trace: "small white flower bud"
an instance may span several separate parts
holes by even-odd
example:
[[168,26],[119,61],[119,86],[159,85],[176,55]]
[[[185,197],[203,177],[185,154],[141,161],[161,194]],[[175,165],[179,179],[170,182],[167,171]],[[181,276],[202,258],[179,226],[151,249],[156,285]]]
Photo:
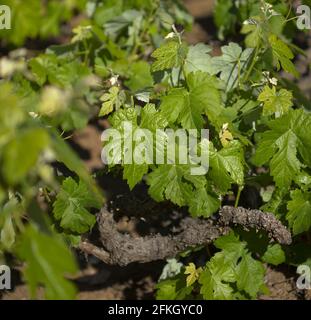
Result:
[[165,36],[165,39],[170,39],[175,37],[175,33],[173,32],[171,32]]

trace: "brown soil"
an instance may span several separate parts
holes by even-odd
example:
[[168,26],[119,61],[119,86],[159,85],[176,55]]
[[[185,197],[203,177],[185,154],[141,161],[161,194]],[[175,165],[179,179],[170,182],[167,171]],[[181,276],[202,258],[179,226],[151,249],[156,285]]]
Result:
[[[117,267],[113,268],[99,264],[96,268],[90,265],[80,273],[76,280],[79,290],[77,298],[80,300],[118,300],[131,299],[138,300],[153,299],[154,295],[157,278],[163,267],[163,263],[156,262],[146,265],[133,266],[129,268],[125,268],[121,269]],[[295,283],[295,275],[292,270],[287,269],[287,267],[281,267],[275,268],[268,267],[266,275],[266,284],[271,294],[259,296],[259,300],[311,300],[311,290],[297,290]],[[5,293],[2,298],[4,300],[24,300],[29,299],[29,295],[26,286],[22,284],[15,287],[13,291]],[[39,299],[43,298],[43,290],[38,290]]]
[[277,269],[273,269],[268,267],[266,278],[266,283],[269,289],[270,293],[268,296],[264,296],[264,295],[259,298],[261,300],[293,300],[304,299],[307,292],[300,290],[296,289],[295,276],[291,270],[287,270],[284,266]]
[[185,0],[184,2],[186,7],[193,17],[195,17],[195,22],[191,31],[191,32],[186,33],[185,37],[188,43],[195,44],[199,42],[208,42],[211,40],[211,36],[208,31],[209,28],[212,22],[211,16],[214,4],[214,0]]

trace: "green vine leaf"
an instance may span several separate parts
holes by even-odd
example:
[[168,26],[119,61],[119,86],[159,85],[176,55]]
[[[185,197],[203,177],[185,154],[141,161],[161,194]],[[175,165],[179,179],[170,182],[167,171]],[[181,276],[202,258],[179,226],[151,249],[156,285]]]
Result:
[[290,186],[291,182],[295,177],[300,170],[301,164],[297,157],[297,138],[293,131],[289,130],[285,133],[275,141],[275,145],[278,150],[271,160],[270,164],[271,172],[272,176],[273,176],[277,186],[281,188],[285,188]]
[[218,210],[220,206],[221,202],[218,196],[214,193],[210,191],[205,187],[201,187],[194,192],[195,196],[196,197],[192,196],[188,201],[189,201],[189,211],[193,217],[204,217],[206,218],[210,216]]
[[215,241],[216,247],[222,250],[214,255],[200,274],[199,282],[201,285],[201,293],[205,299],[211,300],[215,299],[220,300],[230,300],[240,296],[240,292],[235,292],[234,286],[231,285],[235,283],[239,291],[247,294],[254,299],[264,286],[264,276],[265,270],[261,263],[253,258],[246,248],[246,243],[241,241],[232,232],[229,235],[221,237]]
[[165,43],[160,47],[153,52],[152,56],[155,60],[152,66],[152,72],[161,71],[168,69],[172,69],[172,68],[181,66],[181,65],[187,54],[188,47],[178,42],[173,40]]
[[189,47],[189,49],[185,62],[185,70],[187,74],[198,71],[207,72],[207,73],[212,74],[213,73],[213,69],[211,59],[212,59],[210,54],[208,54],[212,51],[211,47],[207,45],[202,43],[198,43],[198,44]]
[[245,73],[250,62],[252,56],[253,50],[252,48],[248,48],[243,51],[241,47],[237,44],[232,42],[225,46],[221,48],[222,52],[222,56],[212,58],[212,63],[214,70],[215,75],[220,72],[220,79],[224,81],[226,86],[227,93],[240,85],[242,78]]
[[210,145],[210,155],[209,153],[210,161],[209,159],[210,169],[208,174],[219,190],[223,192],[226,192],[234,182],[242,186],[244,183],[244,161],[243,150],[239,142],[235,141],[230,141],[226,147],[218,151],[215,148],[211,142]]
[[269,42],[272,48],[273,57],[278,71],[281,67],[287,72],[291,73],[292,74],[296,77],[300,76],[291,60],[295,57],[294,56],[291,50],[286,44],[285,42],[279,39],[274,35],[269,36]]
[[286,259],[285,254],[285,253],[282,248],[281,245],[277,244],[269,244],[267,249],[263,256],[262,257],[263,261],[271,264],[276,266],[285,262]]
[[114,110],[118,110],[125,101],[125,93],[117,87],[115,86],[114,86],[110,88],[108,93],[106,93],[100,97],[100,99],[103,103],[99,113],[99,116],[105,116],[109,114]]
[[309,192],[303,192],[298,189],[291,191],[291,200],[287,203],[288,212],[286,216],[290,226],[293,230],[294,235],[296,235],[309,230],[311,226],[311,198]]
[[63,181],[62,187],[53,205],[53,211],[55,219],[59,221],[62,228],[71,232],[81,234],[88,232],[94,225],[96,221],[96,217],[87,210],[90,208],[100,208],[101,204],[96,196],[89,190],[87,185],[81,180],[78,184],[70,177]]
[[60,237],[60,236],[46,234],[40,231],[36,226],[29,224],[19,240],[19,244],[16,251],[18,256],[24,261],[26,261],[26,268],[24,274],[24,276],[27,281],[32,299],[36,294],[36,287],[43,284],[45,291],[45,295],[47,299],[61,299],[59,300],[74,299],[76,291],[74,285],[69,281],[65,279],[65,274],[73,274],[78,270],[72,254]]
[[279,115],[281,115],[288,112],[289,108],[293,106],[293,101],[292,103],[293,96],[291,92],[285,89],[280,89],[278,92],[274,86],[271,89],[270,87],[266,85],[261,93],[259,94],[258,99],[261,102],[263,102],[263,115],[270,115],[275,113]]
[[207,114],[214,125],[218,128],[218,117],[223,110],[221,103],[220,92],[218,88],[218,82],[215,77],[211,76],[206,73],[200,72],[190,73],[187,78],[187,82],[189,87],[189,91],[184,88],[174,88],[169,91],[167,95],[162,98],[161,106],[160,107],[163,114],[168,120],[171,123],[177,122],[181,124],[184,129],[199,129],[203,128],[203,114]]
[[[44,129],[40,128],[30,128],[21,131],[7,144],[3,150],[3,162],[1,170],[4,177],[8,183],[12,185],[16,184],[23,179],[26,175],[36,163],[40,154],[49,144],[49,137],[47,133]],[[23,159],[23,161],[19,160]]]
[[307,133],[311,122],[311,116],[303,110],[292,110],[283,116],[277,119],[270,121],[268,124],[271,129],[263,133],[257,149],[252,161],[257,165],[262,165],[269,162],[271,173],[278,187],[283,188],[288,188],[299,173],[302,165],[300,161],[297,157],[298,153],[306,163],[311,163],[310,153],[306,149],[311,147],[311,141],[310,137]]
[[150,187],[149,190],[149,194],[157,201],[162,201],[166,199],[170,200],[177,205],[182,206],[187,204],[186,199],[189,199],[192,195],[192,188],[190,182],[184,181],[184,177],[189,174],[189,166],[185,165],[161,165],[147,176],[147,181]]

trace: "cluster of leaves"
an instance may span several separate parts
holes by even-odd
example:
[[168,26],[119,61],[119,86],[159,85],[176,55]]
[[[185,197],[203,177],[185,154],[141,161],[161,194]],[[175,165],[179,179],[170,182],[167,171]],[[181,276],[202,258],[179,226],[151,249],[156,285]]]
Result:
[[[289,44],[282,40],[283,36],[271,25],[270,5],[266,4],[261,10],[259,32],[255,34],[251,27],[246,33],[252,35],[246,40],[247,48],[243,50],[236,42],[221,47],[222,55],[216,57],[210,56],[211,48],[203,44],[189,46],[182,41],[181,35],[177,30],[157,49],[152,54],[153,61],[151,68],[155,88],[160,88],[150,94],[146,104],[133,102],[124,98],[106,108],[104,115],[112,113],[109,119],[112,127],[122,132],[122,121],[129,121],[134,128],[149,129],[154,135],[131,145],[134,150],[137,144],[145,150],[143,163],[128,165],[119,153],[129,142],[126,135],[107,144],[112,152],[109,156],[124,167],[123,177],[132,189],[142,179],[148,183],[150,196],[157,201],[168,200],[179,206],[186,206],[193,217],[208,217],[218,210],[225,199],[237,187],[236,204],[238,204],[240,192],[247,185],[255,186],[265,194],[263,210],[275,213],[297,235],[310,230],[311,218],[309,192],[310,167],[308,150],[310,143],[308,131],[310,114],[301,102],[299,90],[290,91],[289,82],[285,88],[279,85],[282,80],[277,72],[281,69],[295,77],[299,76],[292,61],[294,56]],[[255,298],[258,293],[264,291],[262,286],[263,276],[262,262],[257,262],[241,243],[236,249],[238,253],[231,257],[225,247],[218,246],[216,241],[216,247],[223,250],[210,260],[198,277],[198,271],[193,271],[197,277],[201,295],[208,299],[239,298]],[[191,175],[191,171],[195,166],[189,153],[186,164],[179,164],[177,155],[174,164],[155,164],[154,155],[159,147],[170,139],[166,130],[159,144],[155,142],[158,128],[165,129],[182,129],[186,130],[208,128],[210,132],[209,140],[202,140],[200,149],[209,151],[209,172],[205,175]],[[186,286],[187,278],[183,275],[159,284],[159,298],[185,298],[191,296],[197,289],[190,285]],[[280,246],[269,247],[262,254],[262,261],[274,264],[282,263],[287,259],[289,264],[297,264],[296,244],[286,251]],[[122,90],[119,83],[115,90],[114,103]],[[268,185],[274,191],[268,195],[264,189]],[[259,173],[263,166],[268,166],[264,175]],[[306,255],[302,255],[299,261],[307,263]],[[259,275],[254,282],[250,279],[253,274]],[[181,147],[176,142],[176,155]],[[259,241],[254,235],[250,242]],[[164,153],[164,158],[169,159],[168,153]]]
[[201,299],[212,300],[217,299],[221,300],[244,299],[254,299],[259,291],[268,293],[268,290],[264,283],[263,278],[265,270],[261,262],[269,263],[273,265],[277,265],[285,261],[285,256],[280,245],[277,244],[265,246],[265,250],[261,257],[261,261],[253,258],[251,253],[247,247],[247,242],[241,240],[232,231],[229,235],[221,237],[214,242],[215,247],[220,250],[208,261],[204,267],[196,268],[195,264],[191,262],[187,266],[180,268],[179,272],[172,278],[161,281],[158,285],[157,299]]
[[[74,29],[71,43],[48,48],[44,53],[28,60],[22,53],[14,52],[0,60],[0,76],[6,78],[0,82],[0,163],[0,251],[3,257],[6,252],[12,253],[26,263],[24,275],[34,296],[37,285],[44,285],[47,298],[70,298],[74,296],[74,288],[63,276],[76,270],[73,258],[65,244],[78,245],[82,234],[89,232],[95,224],[93,210],[101,207],[103,199],[80,160],[63,139],[74,130],[83,128],[93,117],[108,117],[111,127],[124,134],[106,142],[107,155],[123,168],[123,176],[132,190],[141,181],[148,183],[150,196],[157,201],[168,200],[179,206],[187,208],[192,216],[206,218],[214,214],[227,199],[235,193],[237,206],[242,189],[250,185],[259,189],[264,203],[263,210],[272,212],[290,227],[296,237],[293,245],[286,249],[262,239],[259,234],[238,231],[215,241],[216,254],[198,269],[192,261],[173,278],[161,281],[158,286],[158,298],[173,299],[195,297],[207,299],[244,299],[255,298],[259,292],[265,292],[263,262],[275,265],[285,262],[296,265],[310,258],[301,239],[311,226],[310,190],[311,186],[310,127],[311,116],[304,98],[292,81],[282,79],[278,71],[284,71],[298,77],[293,61],[292,45],[284,36],[279,19],[285,24],[285,9],[275,0],[273,9],[265,2],[248,1],[249,8],[239,9],[242,21],[252,17],[241,31],[246,35],[245,48],[233,42],[221,47],[221,56],[212,56],[212,47],[202,43],[191,46],[184,42],[177,24],[182,24],[187,28],[192,20],[178,1],[110,0],[87,2],[87,19]],[[180,145],[169,135],[172,130],[184,129],[188,138],[192,130],[209,129],[209,139],[203,137],[197,151],[200,155],[209,154],[209,171],[200,175],[190,174],[199,168],[191,152],[187,151],[185,164],[180,164],[181,153],[187,146]],[[134,142],[126,134],[123,122],[128,121],[134,129],[148,129],[152,134]],[[131,143],[131,150],[143,150],[141,163],[128,164],[122,151]],[[62,162],[73,174],[66,178],[56,169],[55,161]],[[158,150],[164,150],[163,157],[175,163],[156,164],[155,158]],[[169,140],[176,152],[172,157],[163,147]],[[219,1],[214,17],[222,22],[220,5],[227,1]],[[230,1],[226,4],[231,8],[239,3]],[[159,141],[157,129],[163,130]]]
[[[0,60],[0,110],[0,160],[1,164],[0,181],[0,262],[4,263],[10,253],[24,262],[23,273],[32,297],[36,296],[38,286],[44,286],[46,299],[73,299],[76,291],[71,281],[66,280],[65,275],[74,274],[77,270],[74,257],[67,244],[78,246],[81,235],[91,230],[95,223],[94,209],[98,209],[103,205],[104,199],[79,157],[65,142],[74,130],[84,128],[89,120],[97,114],[100,97],[109,104],[111,98],[102,92],[110,83],[101,80],[117,73],[127,79],[129,87],[136,91],[142,86],[151,85],[153,81],[146,78],[145,71],[150,73],[148,64],[141,58],[146,46],[152,51],[156,43],[161,43],[169,25],[178,22],[188,25],[192,18],[184,11],[178,2],[114,1],[88,1],[86,8],[86,19],[74,30],[71,43],[47,48],[45,52],[30,59],[27,50],[14,50]],[[28,38],[53,36],[57,34],[63,21],[69,19],[75,8],[82,9],[86,1],[34,1],[27,3],[16,1],[5,1],[12,11],[14,25],[11,31],[1,31],[2,43],[20,45]],[[110,89],[111,96],[119,96],[118,90]],[[133,69],[127,70],[128,59],[133,62]],[[63,172],[71,172],[72,177],[65,177]],[[157,29],[163,29],[162,35],[158,33]],[[66,170],[58,170],[63,166]],[[172,16],[178,16],[177,21]]]
[[217,0],[215,5],[214,22],[218,31],[218,36],[222,41],[226,36],[235,35],[239,33],[246,34],[252,31],[252,35],[248,35],[245,40],[246,44],[250,42],[252,38],[263,35],[266,22],[268,25],[269,29],[279,36],[286,36],[288,39],[293,37],[296,29],[293,19],[295,15],[292,5],[290,1],[274,0],[265,1],[259,0],[238,1],[222,0]]
[[10,9],[12,14],[11,19],[12,23],[11,30],[0,30],[0,38],[10,44],[17,46],[23,45],[27,39],[34,39],[40,37],[41,39],[45,39],[49,37],[59,35],[60,31],[61,23],[70,20],[75,10],[82,10],[86,4],[87,0],[58,0],[46,1],[28,0],[27,2],[15,0],[3,0],[0,4],[7,5]]
[[[0,100],[1,110],[0,122],[1,124],[0,143],[1,180],[0,185],[0,258],[3,262],[5,252],[14,254],[23,261],[28,262],[23,273],[31,289],[32,297],[36,292],[37,285],[45,285],[47,298],[73,298],[75,290],[71,283],[64,279],[64,274],[77,271],[73,256],[61,236],[55,232],[52,222],[44,212],[40,198],[49,197],[50,191],[59,189],[59,180],[55,175],[52,164],[55,160],[62,162],[81,177],[80,188],[85,184],[83,189],[89,189],[98,202],[100,196],[82,163],[78,157],[61,138],[56,128],[52,129],[43,119],[28,112],[28,108],[33,107],[31,99],[23,99],[17,93],[19,88],[7,82],[2,82],[0,86],[1,96]],[[47,270],[46,265],[50,265],[52,267]],[[25,224],[26,216],[29,223]],[[88,195],[84,190],[83,195]],[[60,199],[57,206],[61,205]]]

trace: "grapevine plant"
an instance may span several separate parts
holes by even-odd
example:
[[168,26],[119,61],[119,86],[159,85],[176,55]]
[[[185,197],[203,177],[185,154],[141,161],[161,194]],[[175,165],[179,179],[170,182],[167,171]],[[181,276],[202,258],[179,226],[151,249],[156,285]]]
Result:
[[[47,299],[73,299],[77,289],[65,276],[76,274],[77,268],[73,252],[84,248],[82,244],[97,224],[95,214],[105,205],[105,198],[95,180],[101,172],[89,173],[78,156],[67,143],[73,131],[85,128],[90,120],[106,118],[112,128],[123,131],[122,121],[129,121],[134,128],[149,129],[155,137],[157,129],[209,130],[209,139],[201,140],[200,153],[205,147],[209,153],[209,171],[203,175],[190,175],[194,163],[180,164],[125,164],[121,156],[118,166],[109,165],[107,169],[120,174],[132,191],[139,184],[147,184],[149,197],[159,203],[168,202],[186,212],[195,221],[220,219],[218,214],[226,204],[241,205],[247,189],[255,188],[261,196],[260,212],[272,213],[273,217],[289,229],[293,237],[292,244],[271,242],[265,233],[236,227],[207,246],[198,243],[170,258],[157,285],[156,298],[161,299],[255,299],[260,294],[269,294],[264,280],[266,266],[310,264],[311,189],[311,116],[308,103],[294,82],[300,76],[294,65],[294,54],[302,51],[292,44],[288,24],[293,13],[286,1],[248,1],[248,7],[238,8],[240,24],[231,16],[226,25],[219,25],[226,8],[240,1],[217,1],[215,19],[224,41],[218,56],[214,54],[213,47],[203,43],[188,45],[183,33],[191,27],[192,18],[178,1],[120,0],[106,1],[62,1],[62,5],[86,11],[78,25],[73,28],[71,42],[49,46],[44,52],[33,55],[15,50],[0,60],[0,123],[0,261],[19,266],[33,298],[38,286],[43,286]],[[51,8],[46,8],[51,28],[36,30],[24,29],[25,35],[16,29],[7,34],[2,30],[1,40],[4,44],[19,45],[28,37],[58,33],[59,23],[69,15],[51,0]],[[245,36],[243,44],[224,40],[233,25]],[[196,262],[192,253],[208,250],[208,255],[203,264]],[[20,1],[7,1],[14,8]],[[59,163],[68,170],[59,170]],[[19,22],[29,18],[26,13]]]

